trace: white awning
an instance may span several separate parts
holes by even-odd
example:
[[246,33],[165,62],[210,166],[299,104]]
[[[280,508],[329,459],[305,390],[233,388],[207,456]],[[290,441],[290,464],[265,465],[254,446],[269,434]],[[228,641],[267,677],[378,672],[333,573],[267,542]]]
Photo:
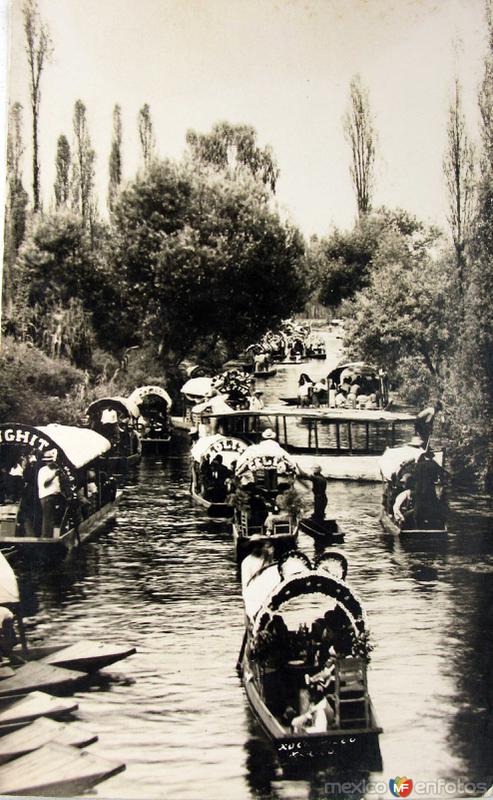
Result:
[[172,405],[172,401],[168,392],[163,387],[151,385],[146,385],[135,389],[126,400],[139,407],[141,403],[146,397],[153,396],[157,396],[164,400],[168,407],[168,410]]
[[205,397],[205,395],[212,391],[212,377],[198,377],[189,379],[182,387],[180,391],[183,394],[198,397]]
[[0,551],[0,604],[9,603],[15,603],[19,602],[19,593],[17,579],[12,568],[2,553]]
[[50,424],[46,426],[38,426],[38,429],[50,438],[55,444],[60,449],[75,468],[79,468],[90,462],[110,449],[111,443],[104,437],[95,431],[89,429],[55,424]]

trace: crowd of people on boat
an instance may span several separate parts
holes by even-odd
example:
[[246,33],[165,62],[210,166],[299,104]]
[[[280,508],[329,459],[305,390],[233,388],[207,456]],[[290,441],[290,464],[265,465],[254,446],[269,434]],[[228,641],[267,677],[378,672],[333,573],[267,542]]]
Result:
[[93,468],[84,472],[83,478],[74,489],[66,472],[58,461],[59,451],[52,447],[41,454],[22,453],[12,466],[2,466],[0,470],[0,504],[4,510],[12,509],[12,535],[28,537],[57,538],[65,527],[72,525],[76,527],[103,505],[114,500],[116,489],[115,481],[107,472],[100,470],[98,476]]
[[307,373],[301,373],[298,382],[298,405],[302,407],[325,407],[345,409],[376,410],[384,406],[384,396],[381,385],[387,381],[387,377],[384,371],[363,373],[349,367],[342,371],[336,379],[332,374],[314,381]]

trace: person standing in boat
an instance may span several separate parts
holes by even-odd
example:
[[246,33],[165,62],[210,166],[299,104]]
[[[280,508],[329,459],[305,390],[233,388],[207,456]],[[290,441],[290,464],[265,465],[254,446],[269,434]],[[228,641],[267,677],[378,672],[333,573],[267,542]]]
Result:
[[321,467],[317,464],[313,469],[313,474],[300,473],[299,479],[303,482],[310,481],[312,486],[313,498],[314,505],[312,517],[313,521],[323,524],[325,517],[325,512],[327,504],[327,480],[322,474]]
[[438,399],[435,404],[424,409],[417,415],[415,423],[415,431],[416,435],[420,436],[423,442],[424,447],[427,446],[433,430],[434,422],[437,412],[443,409],[442,403]]
[[45,452],[42,459],[43,465],[38,473],[38,495],[40,500],[42,512],[42,518],[41,537],[53,537],[56,528],[59,528],[62,519],[65,502],[61,484],[61,471],[56,463],[56,459],[58,454],[56,448]]

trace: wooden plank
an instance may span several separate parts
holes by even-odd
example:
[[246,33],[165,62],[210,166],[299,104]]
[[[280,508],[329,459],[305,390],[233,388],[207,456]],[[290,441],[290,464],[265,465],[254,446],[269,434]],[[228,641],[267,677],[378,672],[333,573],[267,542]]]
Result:
[[47,716],[55,718],[59,717],[77,710],[79,704],[72,699],[64,699],[55,697],[40,691],[35,691],[20,699],[10,698],[0,698],[0,729],[4,729],[9,726],[22,724],[23,725],[27,724],[40,716]]
[[98,670],[130,656],[136,653],[136,648],[128,646],[122,647],[91,640],[83,640],[61,648],[43,657],[41,662],[70,670],[80,670],[84,672]]
[[41,717],[29,725],[0,738],[0,765],[40,748],[51,741],[59,744],[81,748],[89,745],[97,741],[97,735],[85,730],[76,724],[64,724],[45,717]]
[[7,678],[0,682],[0,697],[15,695],[24,695],[32,691],[41,690],[66,688],[86,677],[84,673],[38,662],[29,662],[18,668],[13,677]]
[[0,768],[0,793],[10,795],[29,795],[62,796],[79,794],[126,768],[124,764],[107,760],[89,752],[54,743],[50,743]]

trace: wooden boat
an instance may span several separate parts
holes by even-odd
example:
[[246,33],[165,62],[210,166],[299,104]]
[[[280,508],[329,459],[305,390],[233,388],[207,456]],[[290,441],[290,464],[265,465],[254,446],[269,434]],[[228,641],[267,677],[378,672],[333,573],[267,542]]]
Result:
[[[448,531],[445,520],[446,514],[446,496],[443,485],[439,487],[440,499],[436,496],[436,506],[431,506],[424,526],[419,528],[413,527],[414,519],[414,514],[409,515],[410,519],[406,519],[404,523],[399,523],[394,517],[392,511],[394,503],[399,493],[407,487],[412,487],[414,474],[417,469],[417,464],[425,454],[441,468],[443,478],[446,474],[443,470],[445,455],[445,450],[434,452],[426,448],[420,447],[420,437],[413,437],[414,445],[387,449],[380,460],[381,475],[383,480],[382,499],[382,506],[379,519],[381,526],[387,533],[404,538],[416,538],[442,537],[447,536]],[[406,475],[406,486],[401,482]],[[395,476],[399,476],[398,482]]]
[[82,748],[94,743],[98,740],[98,736],[86,730],[74,723],[68,724],[59,722],[46,717],[41,717],[30,724],[18,730],[8,734],[0,738],[0,765],[27,754],[51,742],[73,747]]
[[[29,647],[27,659],[28,663],[33,664],[37,662],[44,665],[51,665],[55,667],[61,667],[65,670],[76,670],[82,673],[91,673],[107,667],[136,653],[136,647],[123,647],[90,640],[84,640],[65,646],[55,645],[47,646]],[[17,662],[26,660],[21,655],[19,649],[15,650],[11,659]]]
[[386,410],[314,409],[294,409],[281,405],[270,405],[259,411],[233,411],[209,415],[220,434],[241,438],[251,444],[260,441],[263,428],[270,427],[274,428],[278,441],[286,451],[292,455],[303,472],[310,472],[315,465],[320,465],[326,477],[345,480],[381,481],[379,459],[386,448],[407,441],[414,432],[415,415],[405,413],[398,413]]
[[261,542],[270,542],[275,545],[293,546],[296,542],[298,534],[298,523],[293,519],[282,521],[274,522],[272,532],[268,532],[264,524],[259,523],[252,521],[247,512],[235,509],[233,517],[233,539],[238,557],[243,558],[251,549],[254,544]]
[[52,665],[46,663],[33,662],[24,664],[16,669],[13,676],[0,680],[0,697],[12,697],[18,695],[26,696],[33,691],[62,691],[74,688],[76,684],[87,678],[85,673]]
[[344,536],[339,530],[336,520],[330,519],[326,519],[322,522],[309,518],[300,519],[299,525],[299,529],[310,536],[316,541],[326,543],[334,543],[343,541]]
[[166,390],[159,386],[146,385],[137,388],[128,396],[128,401],[133,405],[137,406],[139,413],[137,424],[137,429],[140,435],[143,454],[156,453],[168,445],[171,439],[170,426],[170,413],[172,405],[171,397]]
[[344,372],[349,373],[363,381],[368,388],[365,394],[376,394],[380,399],[380,404],[383,409],[388,408],[390,403],[389,394],[389,383],[387,373],[375,366],[361,361],[359,362],[345,362],[340,364],[330,372],[327,377],[331,381],[333,386],[339,385],[341,381],[341,377]]
[[[0,505],[0,548],[12,550],[11,560],[19,556],[38,562],[64,558],[70,550],[91,538],[116,511],[121,494],[109,472],[106,456],[111,446],[107,439],[93,430],[52,424],[47,426],[34,427],[15,424],[0,425],[0,451],[7,464],[18,464],[22,458],[31,457],[22,479],[24,483],[20,500]],[[65,506],[59,526],[53,528],[53,536],[43,537],[39,536],[41,525],[41,510],[38,499],[37,478],[43,456],[47,451],[52,454],[52,463],[59,471],[60,481],[64,488],[63,502]],[[87,500],[88,484],[94,486],[91,500]],[[87,506],[91,510],[85,519],[81,510]]]
[[367,686],[367,622],[361,603],[345,581],[346,561],[337,553],[325,553],[313,568],[305,555],[295,550],[276,563],[259,566],[255,555],[244,560],[242,570],[242,587],[246,618],[246,632],[239,665],[248,701],[264,732],[271,741],[281,762],[292,763],[294,751],[298,753],[297,762],[350,763],[354,767],[369,755],[380,762],[378,736],[382,731],[377,722]]
[[[137,465],[141,461],[142,446],[138,428],[139,410],[135,403],[128,398],[120,397],[107,397],[100,398],[89,405],[85,413],[89,420],[91,428],[102,434],[110,440],[111,449],[107,456],[107,461],[111,470],[112,474],[124,475],[131,468]],[[111,418],[113,422],[102,421]]]
[[18,698],[0,698],[0,736],[18,729],[27,725],[40,717],[47,717],[55,719],[63,719],[78,709],[78,703],[72,699],[62,699],[40,691],[33,691],[24,697]]
[[206,458],[211,463],[217,455],[221,456],[223,465],[230,469],[238,458],[247,448],[247,444],[241,440],[233,437],[226,437],[219,435],[212,435],[199,438],[194,444],[191,450],[191,485],[190,489],[193,500],[199,505],[205,509],[209,518],[220,520],[233,518],[233,507],[230,503],[215,501],[209,488],[201,486],[201,468]]
[[126,768],[124,764],[107,760],[87,751],[82,751],[76,748],[51,742],[38,749],[7,764],[0,768],[0,793],[4,795],[39,795],[60,797],[78,795]]
[[384,508],[382,508],[380,514],[379,520],[382,527],[386,532],[399,537],[428,537],[445,536],[449,533],[446,525],[436,528],[403,528],[397,524],[393,517],[388,514]]
[[277,369],[274,367],[269,367],[269,368],[258,370],[253,370],[253,377],[258,378],[266,379],[273,376],[277,373]]

